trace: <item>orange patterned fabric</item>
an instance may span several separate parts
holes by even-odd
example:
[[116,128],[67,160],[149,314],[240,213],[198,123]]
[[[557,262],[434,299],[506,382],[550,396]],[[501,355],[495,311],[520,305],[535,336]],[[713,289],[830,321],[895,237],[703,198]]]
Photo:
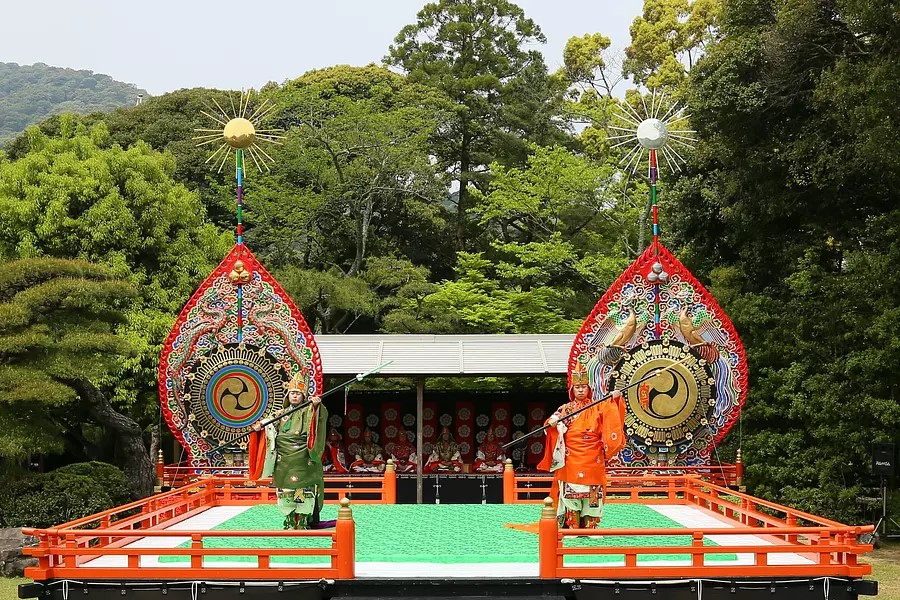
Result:
[[[604,433],[622,428],[625,415],[624,401],[620,398],[602,402],[569,419],[564,417],[590,403],[590,401],[580,403],[572,401],[563,406],[556,413],[568,427],[564,439],[566,447],[565,465],[554,472],[556,480],[586,485],[606,485],[606,459],[610,457],[606,454],[604,445],[608,445],[617,452],[622,446],[621,436],[619,441],[604,440]],[[539,465],[540,469],[549,471],[554,449],[558,440],[558,430],[553,426],[547,430],[548,438],[543,459]]]
[[265,456],[267,448],[263,433],[255,431],[249,435],[248,443],[249,480],[254,481],[260,479],[265,461]]

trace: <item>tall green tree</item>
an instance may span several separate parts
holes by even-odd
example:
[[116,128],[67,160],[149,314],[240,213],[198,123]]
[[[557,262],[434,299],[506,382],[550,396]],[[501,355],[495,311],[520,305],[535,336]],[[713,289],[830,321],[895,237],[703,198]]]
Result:
[[580,87],[575,97],[579,97],[589,90],[596,96],[612,98],[614,90],[623,79],[622,73],[616,72],[621,69],[620,61],[610,49],[611,42],[610,38],[600,33],[594,33],[581,36],[574,36],[568,40],[563,53],[563,71],[567,80],[572,84]]
[[404,332],[431,331],[478,333],[539,333],[576,331],[602,291],[610,285],[631,260],[638,238],[636,227],[640,207],[631,201],[628,182],[617,175],[614,166],[597,164],[566,149],[534,146],[525,168],[508,168],[496,163],[490,165],[494,175],[487,195],[477,194],[472,213],[494,240],[482,253],[459,252],[455,279],[442,282],[430,293],[411,295],[385,319],[390,329]]
[[434,136],[433,149],[442,169],[451,174],[459,185],[455,200],[457,245],[459,249],[468,248],[471,225],[469,214],[473,187],[485,192],[489,181],[489,164],[496,161],[506,165],[523,163],[527,153],[526,142],[550,144],[564,140],[565,136],[553,118],[558,114],[564,82],[548,76],[541,54],[536,50],[527,50],[527,45],[546,42],[538,26],[517,6],[507,0],[442,0],[428,4],[418,13],[416,23],[405,26],[399,33],[384,60],[387,64],[401,68],[412,81],[440,89],[454,104],[453,116]]
[[894,266],[899,251],[896,191],[900,182],[899,154],[888,132],[900,113],[891,91],[900,85],[900,54],[892,41],[900,32],[897,20],[879,18],[892,8],[889,2],[805,0],[788,3],[765,0],[754,2],[725,1],[719,39],[691,72],[690,95],[693,123],[701,138],[692,172],[678,182],[676,219],[686,262],[713,283],[712,289],[733,318],[747,348],[751,370],[750,395],[743,417],[744,455],[749,465],[749,484],[756,493],[815,512],[844,519],[861,519],[856,498],[868,481],[871,442],[897,440],[900,390],[890,374],[900,360],[898,335],[893,324],[900,303]]
[[201,281],[225,254],[234,239],[208,223],[197,195],[171,179],[175,165],[171,155],[157,153],[141,142],[126,150],[111,143],[107,129],[101,122],[89,130],[68,116],[62,120],[59,137],[49,138],[35,128],[29,131],[31,150],[18,160],[0,164],[0,256],[8,260],[19,258],[76,258],[108,266],[116,276],[130,281],[140,292],[125,312],[126,320],[116,331],[127,340],[133,352],[120,357],[120,379],[100,387],[114,405],[144,424],[157,421],[159,408],[155,387],[157,366],[162,343],[177,314]]
[[[107,112],[95,112],[85,115],[52,116],[39,124],[40,131],[49,137],[60,137],[62,124],[71,129],[73,121],[89,128],[102,121],[108,130],[109,141],[126,149],[140,142],[158,151],[171,153],[174,159],[173,179],[191,190],[197,192],[210,220],[218,226],[228,229],[234,226],[234,174],[229,168],[219,172],[206,162],[209,156],[209,146],[198,147],[192,138],[197,135],[195,128],[210,128],[211,120],[202,113],[219,113],[213,102],[229,110],[239,93],[203,88],[179,90],[150,98],[136,106],[128,106]],[[13,159],[21,158],[31,150],[31,135],[23,132],[7,146],[8,156]]]
[[266,92],[278,107],[272,123],[286,130],[282,145],[270,150],[275,161],[270,174],[252,178],[247,187],[248,243],[259,249],[272,267],[282,268],[287,286],[316,330],[331,333],[362,326],[369,331],[379,326],[385,300],[396,291],[393,275],[382,267],[384,261],[393,262],[396,272],[422,271],[415,278],[424,277],[441,259],[446,264],[446,180],[429,158],[429,141],[447,108],[446,98],[431,88],[412,83],[385,68],[373,66],[359,68],[344,66],[315,71]]
[[715,38],[717,25],[723,0],[645,0],[642,16],[636,18],[631,27],[631,45],[626,48],[626,59],[623,64],[625,74],[633,77],[635,82],[646,86],[651,89],[677,89],[684,83],[687,73],[702,54],[706,45]]
[[567,117],[579,132],[577,136],[583,151],[592,158],[601,162],[609,158],[611,145],[608,141],[607,130],[619,101],[614,97],[614,89],[625,79],[621,73],[621,60],[619,55],[610,50],[611,39],[599,33],[574,36],[568,40],[563,53],[563,67],[560,74],[568,84],[567,100],[564,106]]
[[152,490],[154,467],[144,445],[141,425],[115,408],[101,389],[121,373],[122,357],[132,353],[126,337],[117,333],[126,321],[125,313],[137,294],[136,287],[114,275],[111,269],[81,261],[46,258],[33,258],[7,261],[0,275],[0,407],[0,458],[21,459],[31,455],[62,453],[91,456],[99,442],[90,428],[99,426],[115,439],[116,453],[128,474],[132,490],[137,495],[148,495]]

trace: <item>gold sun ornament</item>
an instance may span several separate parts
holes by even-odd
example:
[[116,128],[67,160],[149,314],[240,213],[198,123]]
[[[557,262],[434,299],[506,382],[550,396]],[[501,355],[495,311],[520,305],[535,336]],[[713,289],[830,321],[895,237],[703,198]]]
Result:
[[651,96],[649,107],[644,96],[640,96],[644,114],[642,115],[627,102],[620,103],[616,116],[629,126],[608,126],[618,134],[609,137],[610,140],[621,140],[614,144],[613,148],[632,145],[619,164],[625,164],[625,170],[635,172],[642,163],[642,159],[647,156],[650,167],[650,179],[656,179],[656,159],[657,151],[661,154],[672,172],[679,171],[686,161],[680,152],[692,148],[697,139],[693,135],[697,131],[681,128],[687,124],[688,115],[684,113],[686,107],[679,107],[675,102],[670,102],[664,94],[658,95],[654,92]]
[[252,91],[240,92],[237,107],[230,93],[231,113],[224,110],[214,98],[212,101],[217,110],[201,111],[204,116],[212,120],[222,127],[211,129],[194,129],[199,134],[192,138],[198,147],[213,144],[220,144],[207,159],[206,163],[220,164],[216,172],[221,172],[232,148],[236,151],[237,161],[241,160],[244,150],[248,154],[258,171],[269,170],[269,164],[275,160],[260,146],[260,142],[280,144],[279,140],[283,138],[281,129],[260,129],[261,122],[272,113],[276,106],[267,99],[263,100],[253,111],[249,110]]

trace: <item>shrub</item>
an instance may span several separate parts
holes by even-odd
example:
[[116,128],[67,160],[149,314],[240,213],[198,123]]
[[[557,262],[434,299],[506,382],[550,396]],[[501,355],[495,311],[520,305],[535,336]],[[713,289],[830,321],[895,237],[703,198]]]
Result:
[[86,476],[100,484],[113,502],[117,505],[130,502],[132,498],[126,475],[118,468],[108,463],[96,461],[76,463],[54,470],[51,474],[66,474]]
[[126,477],[116,467],[103,463],[94,462],[73,464],[46,474],[19,474],[2,483],[0,491],[0,527],[49,527],[60,524],[108,509],[128,501],[129,497]]

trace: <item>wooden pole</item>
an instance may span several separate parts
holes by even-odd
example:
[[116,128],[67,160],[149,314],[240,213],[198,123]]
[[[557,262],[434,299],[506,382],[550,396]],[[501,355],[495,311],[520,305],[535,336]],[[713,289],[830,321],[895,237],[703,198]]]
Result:
[[349,499],[345,497],[341,499],[335,529],[337,551],[336,566],[339,579],[353,579],[355,575],[355,525]]
[[540,522],[539,523],[539,576],[542,578],[556,578],[558,523],[556,513],[553,507],[553,499],[549,497],[544,499]]
[[423,504],[423,465],[424,461],[423,438],[423,432],[424,392],[425,380],[423,376],[416,380],[416,451],[417,455],[416,478],[416,504]]
[[515,488],[515,475],[511,458],[504,461],[503,484],[503,504],[515,504],[517,500]]

